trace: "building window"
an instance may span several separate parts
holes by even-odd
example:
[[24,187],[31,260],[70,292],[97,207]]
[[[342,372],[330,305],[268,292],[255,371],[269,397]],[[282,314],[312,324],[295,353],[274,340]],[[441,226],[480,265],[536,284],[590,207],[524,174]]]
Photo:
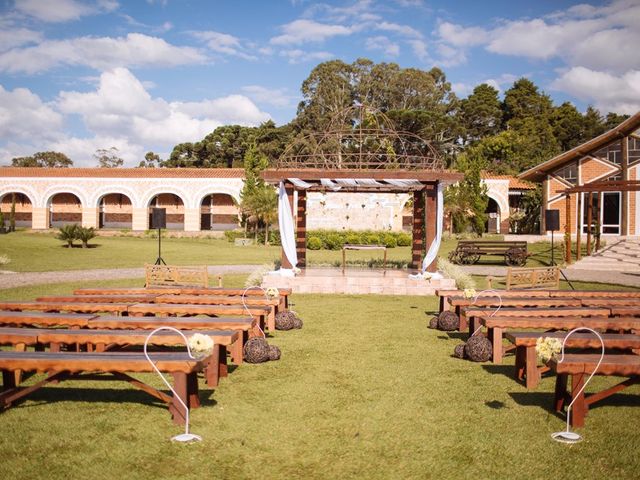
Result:
[[577,181],[577,163],[571,163],[553,173],[555,176],[563,179],[575,185]]
[[628,137],[628,163],[630,164],[636,161],[640,160],[640,137]]
[[622,159],[622,146],[621,141],[617,141],[593,153],[593,157],[594,156],[601,159],[607,160],[612,163],[619,165]]

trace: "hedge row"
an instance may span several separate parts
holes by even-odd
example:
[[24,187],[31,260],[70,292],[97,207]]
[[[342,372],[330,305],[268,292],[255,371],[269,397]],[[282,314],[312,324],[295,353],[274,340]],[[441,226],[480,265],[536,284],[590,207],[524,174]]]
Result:
[[[311,250],[318,250],[322,249],[333,250],[339,250],[345,244],[385,245],[388,248],[394,248],[397,246],[410,246],[412,241],[411,235],[404,232],[374,231],[369,230],[363,231],[343,230],[345,231],[325,230],[311,230],[307,232],[307,248]],[[238,238],[242,238],[245,232],[238,230],[226,231],[223,233],[229,242],[233,242]],[[269,232],[269,243],[272,245],[280,245],[280,235],[278,230],[273,230]],[[258,234],[258,244],[264,244],[264,232]],[[253,234],[248,236],[253,239]]]

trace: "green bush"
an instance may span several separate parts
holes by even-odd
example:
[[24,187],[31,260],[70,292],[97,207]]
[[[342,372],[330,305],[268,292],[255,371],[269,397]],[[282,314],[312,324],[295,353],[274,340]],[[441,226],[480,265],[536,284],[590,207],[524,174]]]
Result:
[[402,232],[398,232],[400,233],[397,233],[397,245],[400,246],[411,246],[412,242],[412,237],[410,234]]
[[244,238],[244,231],[240,230],[226,230],[228,231],[224,231],[224,235],[227,240],[231,243],[236,242],[234,241],[238,238]]
[[362,244],[363,242],[362,235],[356,232],[350,232],[346,234],[346,243],[349,244]]
[[397,241],[396,236],[390,233],[388,233],[383,235],[382,239],[383,245],[384,245],[388,248],[393,248],[397,247]]
[[336,233],[329,233],[326,237],[323,243],[323,248],[330,250],[340,250],[344,243],[343,239],[340,234]]
[[89,240],[93,239],[96,235],[95,231],[93,227],[85,228],[87,227],[76,227],[76,238],[82,242],[83,248],[88,248],[88,244]]
[[59,233],[56,236],[57,239],[63,241],[67,243],[67,248],[73,248],[73,243],[77,238],[77,231],[79,227],[77,224],[69,224],[63,226],[59,229]]
[[374,245],[381,244],[381,237],[379,234],[373,233],[369,233],[365,235],[365,244],[372,245]]
[[[278,230],[270,230],[269,233],[269,241],[268,243],[273,246],[280,246],[281,244],[280,234]],[[264,231],[260,231],[257,236],[258,240],[258,244],[264,245]]]
[[322,249],[323,245],[322,241],[320,238],[313,236],[314,237],[309,237],[307,243],[307,248],[310,250],[318,250]]

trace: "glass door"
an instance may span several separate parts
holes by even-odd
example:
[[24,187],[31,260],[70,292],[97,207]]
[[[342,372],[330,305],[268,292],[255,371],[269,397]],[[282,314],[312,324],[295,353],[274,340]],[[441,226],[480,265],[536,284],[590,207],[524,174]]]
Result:
[[[600,233],[607,234],[620,234],[621,216],[621,192],[604,192],[600,194],[598,193],[592,193],[592,220],[591,224],[592,230],[592,234],[595,233],[596,227],[600,224]],[[582,232],[586,234],[588,229],[587,220],[587,207],[586,202],[588,198],[587,194],[582,193],[583,197],[582,206]],[[599,201],[599,195],[602,195],[602,210],[598,213]]]

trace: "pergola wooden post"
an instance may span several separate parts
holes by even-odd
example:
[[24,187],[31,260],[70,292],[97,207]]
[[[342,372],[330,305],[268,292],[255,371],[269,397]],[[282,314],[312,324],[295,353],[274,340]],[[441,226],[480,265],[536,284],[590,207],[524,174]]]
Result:
[[[287,196],[289,200],[291,207],[292,214],[296,213],[295,212],[294,197],[294,189],[292,185],[286,182],[285,183],[285,188]],[[292,269],[293,266],[286,256],[283,248],[281,255],[282,268],[287,269]]]
[[591,228],[593,217],[592,219],[593,209],[593,196],[592,192],[588,192],[587,201],[587,232],[586,251],[587,257],[591,255],[592,246],[591,239],[591,232],[592,226]]
[[425,190],[413,191],[413,210],[412,233],[412,253],[411,268],[415,269],[419,269],[420,265],[425,249],[425,208],[426,204],[425,199]]
[[296,226],[296,247],[298,260],[298,264],[301,268],[306,266],[306,213],[307,195],[305,190],[298,190]]
[[[437,189],[435,185],[432,188],[426,191],[426,248],[425,254],[433,242],[435,242],[437,231]],[[437,269],[437,261],[435,258],[427,268],[427,272],[435,272]]]
[[566,197],[565,227],[565,262],[568,264],[572,263],[571,245],[572,244],[571,239],[571,194],[567,194]]
[[576,261],[581,260],[581,233],[582,217],[581,213],[582,207],[582,195],[577,193],[577,205],[576,238]]

